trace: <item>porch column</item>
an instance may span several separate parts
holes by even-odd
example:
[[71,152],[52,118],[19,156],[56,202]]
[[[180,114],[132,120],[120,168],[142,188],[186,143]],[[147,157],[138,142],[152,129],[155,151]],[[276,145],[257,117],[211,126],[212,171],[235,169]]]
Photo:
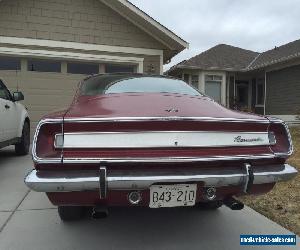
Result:
[[204,94],[205,92],[205,83],[204,74],[203,72],[199,72],[199,91]]

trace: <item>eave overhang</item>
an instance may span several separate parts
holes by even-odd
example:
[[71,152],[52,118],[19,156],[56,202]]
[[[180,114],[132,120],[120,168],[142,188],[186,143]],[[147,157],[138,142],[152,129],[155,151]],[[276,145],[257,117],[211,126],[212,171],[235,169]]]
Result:
[[164,52],[164,62],[169,60],[176,55],[185,49],[189,47],[189,43],[184,40],[148,15],[130,2],[126,0],[98,0],[106,5],[111,8],[138,27],[164,45],[166,48]]

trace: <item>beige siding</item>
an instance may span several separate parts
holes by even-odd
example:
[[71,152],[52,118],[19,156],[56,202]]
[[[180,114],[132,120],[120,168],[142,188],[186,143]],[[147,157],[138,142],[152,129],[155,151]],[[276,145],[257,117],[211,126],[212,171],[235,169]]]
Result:
[[165,48],[160,43],[114,11],[97,0],[3,0],[0,4],[0,35],[5,36],[21,37],[39,39],[46,39],[63,41],[122,46],[159,49]]
[[293,115],[300,114],[300,65],[294,66],[280,70],[275,71],[267,73],[267,89],[266,110],[266,114],[275,115]]
[[[144,71],[145,73],[156,74],[160,74],[160,56],[145,56],[144,59]],[[150,70],[152,69],[153,71]]]

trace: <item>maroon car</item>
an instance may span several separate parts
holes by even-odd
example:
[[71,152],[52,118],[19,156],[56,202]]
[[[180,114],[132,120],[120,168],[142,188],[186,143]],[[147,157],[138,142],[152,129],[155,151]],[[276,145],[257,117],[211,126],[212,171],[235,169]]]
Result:
[[160,76],[151,76],[139,74],[106,74],[87,77],[81,82],[71,106],[66,110],[48,115],[39,122],[34,138],[32,151],[35,169],[27,175],[25,182],[30,189],[40,192],[46,192],[51,202],[58,207],[58,211],[62,220],[70,220],[80,218],[87,207],[93,208],[93,217],[99,217],[110,206],[147,206],[151,208],[186,206],[196,206],[214,209],[224,204],[234,210],[243,209],[243,204],[232,197],[247,194],[261,194],[270,191],[278,181],[290,180],[298,172],[285,162],[293,150],[289,130],[283,122],[277,119],[229,110],[191,87],[181,80]]

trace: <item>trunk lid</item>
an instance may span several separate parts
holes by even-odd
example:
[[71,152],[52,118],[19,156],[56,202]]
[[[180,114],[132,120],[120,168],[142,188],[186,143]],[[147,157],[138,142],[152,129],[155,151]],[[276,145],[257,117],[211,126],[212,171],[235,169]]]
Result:
[[[92,97],[83,96],[73,103],[64,118],[64,140],[69,146],[63,149],[64,160],[85,158],[94,159],[120,159],[143,158],[189,158],[229,156],[237,155],[257,155],[270,154],[270,146],[260,143],[247,147],[241,143],[233,143],[237,140],[255,140],[259,137],[250,133],[264,133],[264,141],[268,140],[267,136],[269,123],[265,117],[229,110],[206,97],[171,94],[115,94]],[[197,145],[194,139],[192,144],[185,136],[193,137],[186,132],[194,133],[200,140],[207,140]],[[223,145],[217,141],[219,135],[227,140],[228,145]],[[216,132],[212,141],[206,133]],[[248,132],[239,139],[235,138],[241,133]],[[126,139],[131,146],[126,148]],[[146,146],[141,146],[144,140]],[[149,140],[156,140],[157,144]]]
[[261,116],[239,112],[233,111],[226,108],[211,100],[210,98],[201,96],[194,96],[164,93],[158,94],[122,93],[124,94],[114,94],[91,97],[89,96],[83,96],[78,98],[71,106],[65,116],[66,119],[71,118],[102,118],[125,117],[168,117],[172,116],[185,117],[208,117],[234,119],[253,119],[262,121],[267,119]]

